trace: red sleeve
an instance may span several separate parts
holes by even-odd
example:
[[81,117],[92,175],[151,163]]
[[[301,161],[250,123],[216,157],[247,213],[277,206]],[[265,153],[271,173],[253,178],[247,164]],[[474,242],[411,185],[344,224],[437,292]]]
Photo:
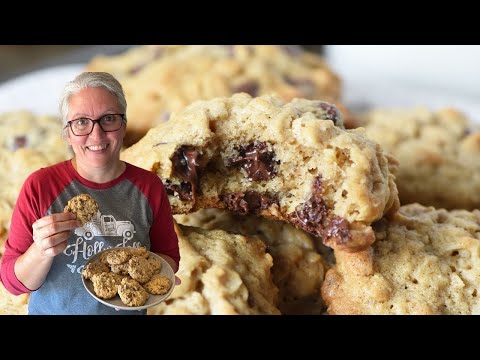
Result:
[[41,207],[39,201],[40,198],[39,193],[39,177],[37,172],[28,177],[23,186],[18,197],[15,205],[10,228],[9,237],[6,243],[5,252],[1,259],[0,276],[0,280],[8,291],[15,295],[32,292],[22,284],[15,275],[14,268],[15,263],[18,257],[28,250],[33,242],[33,236],[32,225],[37,219],[41,217]]
[[180,255],[177,235],[174,230],[173,219],[171,211],[171,207],[164,187],[159,178],[160,187],[161,191],[160,196],[160,204],[159,211],[154,216],[154,220],[150,231],[151,251],[166,254],[176,261],[178,269],[180,259]]

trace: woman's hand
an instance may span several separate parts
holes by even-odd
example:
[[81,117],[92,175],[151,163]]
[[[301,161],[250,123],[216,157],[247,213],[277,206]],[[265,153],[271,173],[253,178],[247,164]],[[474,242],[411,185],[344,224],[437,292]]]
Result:
[[37,220],[32,226],[33,230],[33,241],[42,255],[49,257],[53,257],[64,251],[67,245],[67,241],[70,235],[70,232],[81,225],[80,221],[76,220],[76,215],[67,211],[66,213],[58,213],[46,216]]

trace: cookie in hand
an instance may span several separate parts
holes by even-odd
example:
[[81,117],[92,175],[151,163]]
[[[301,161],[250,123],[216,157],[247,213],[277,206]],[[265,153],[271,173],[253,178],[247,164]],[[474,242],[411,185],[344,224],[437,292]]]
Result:
[[78,220],[84,225],[88,222],[97,214],[98,210],[98,204],[94,198],[87,194],[80,194],[70,199],[64,209],[64,212],[71,212],[76,214]]

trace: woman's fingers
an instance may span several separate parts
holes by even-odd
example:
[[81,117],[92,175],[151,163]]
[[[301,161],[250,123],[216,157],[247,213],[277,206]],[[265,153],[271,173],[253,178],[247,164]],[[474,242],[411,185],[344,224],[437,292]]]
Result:
[[63,222],[76,219],[76,215],[72,213],[68,212],[64,213],[57,213],[49,215],[46,216],[39,219],[33,223],[33,229],[40,229],[52,224],[59,222]]
[[[70,231],[82,225],[75,219],[75,215],[70,213],[63,213],[61,214],[55,214],[47,216],[36,221],[33,225],[34,240],[40,240],[48,237],[54,234],[65,231]],[[57,215],[63,215],[61,216],[55,216]]]
[[33,232],[33,241],[41,248],[43,252],[50,248],[55,248],[48,252],[57,253],[58,245],[65,242],[61,247],[66,245],[66,241],[70,235],[70,231],[82,225],[80,223],[76,218],[75,214],[69,213],[58,213],[56,214],[49,215],[37,220],[32,226]]
[[66,240],[62,242],[57,244],[54,246],[48,248],[43,251],[45,255],[49,256],[53,256],[52,257],[57,255],[64,251],[67,246],[67,242]]
[[41,247],[41,248],[45,249],[56,246],[60,243],[64,242],[68,239],[70,235],[70,231],[64,231],[62,232],[56,233],[52,235],[42,239],[38,241],[36,241]]

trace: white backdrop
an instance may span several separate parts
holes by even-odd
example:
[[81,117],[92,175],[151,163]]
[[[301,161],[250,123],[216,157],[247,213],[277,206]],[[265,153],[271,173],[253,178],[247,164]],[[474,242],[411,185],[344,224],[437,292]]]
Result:
[[0,85],[0,112],[19,110],[29,110],[38,114],[42,114],[59,115],[58,106],[62,89],[67,82],[74,79],[75,76],[81,72],[84,67],[82,63],[48,68],[23,75]]
[[357,107],[370,106],[405,106],[426,105],[434,110],[443,107],[451,106],[463,111],[472,121],[480,123],[480,46],[447,45],[332,45],[326,47],[326,57],[333,70],[340,74],[344,82],[345,98],[346,103]]

